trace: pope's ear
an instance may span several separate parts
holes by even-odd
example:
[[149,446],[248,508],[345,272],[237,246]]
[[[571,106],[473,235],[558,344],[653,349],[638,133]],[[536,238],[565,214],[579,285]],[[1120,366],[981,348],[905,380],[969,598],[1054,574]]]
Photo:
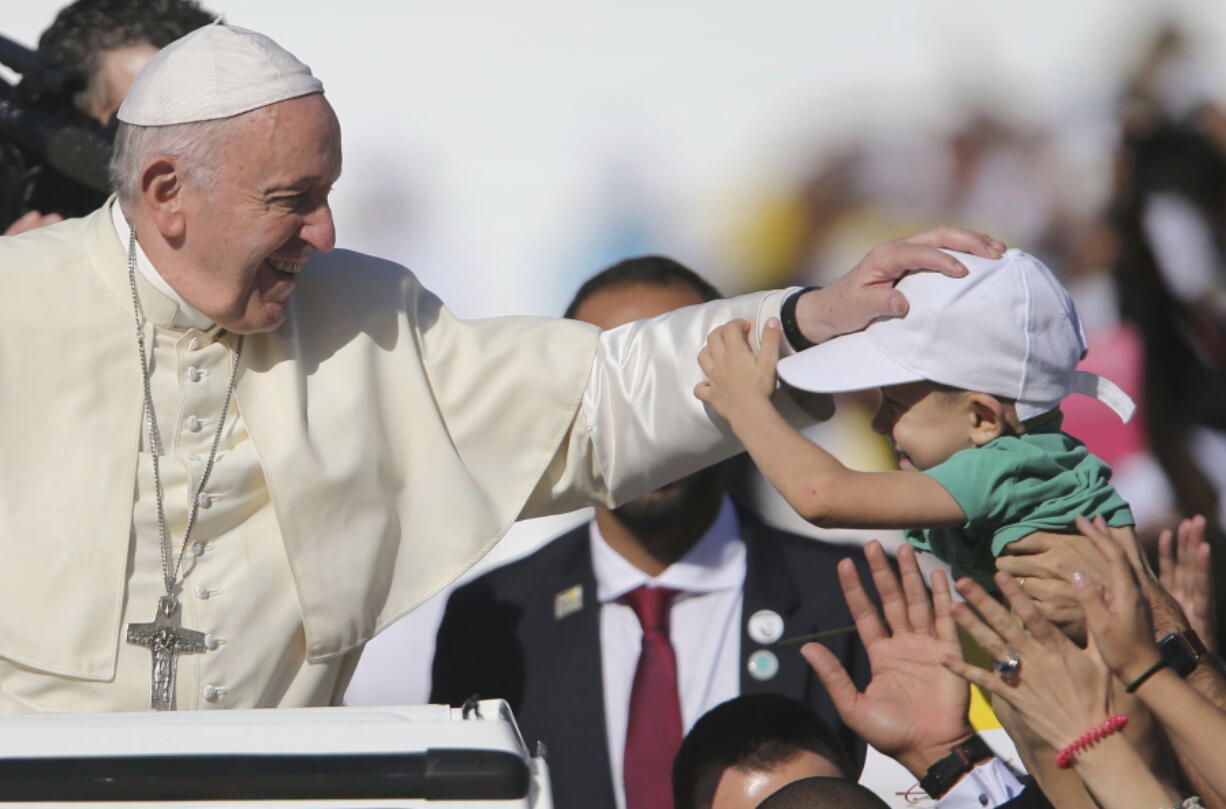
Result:
[[140,176],[140,192],[142,207],[147,211],[152,222],[166,241],[174,241],[182,237],[185,227],[183,216],[183,179],[173,159],[168,157],[158,157],[149,161],[144,167]]
[[972,391],[967,397],[967,406],[971,440],[977,446],[982,446],[1009,432],[1005,405],[993,395]]

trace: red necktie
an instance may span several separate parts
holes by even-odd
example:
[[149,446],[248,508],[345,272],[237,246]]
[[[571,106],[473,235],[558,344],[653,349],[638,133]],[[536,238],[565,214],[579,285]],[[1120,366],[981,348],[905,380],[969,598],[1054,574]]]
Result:
[[642,586],[625,595],[624,600],[634,611],[643,629],[642,644],[632,687],[623,765],[627,809],[673,809],[671,772],[673,760],[682,740],[682,725],[675,654],[669,638],[669,611],[672,600],[679,590]]

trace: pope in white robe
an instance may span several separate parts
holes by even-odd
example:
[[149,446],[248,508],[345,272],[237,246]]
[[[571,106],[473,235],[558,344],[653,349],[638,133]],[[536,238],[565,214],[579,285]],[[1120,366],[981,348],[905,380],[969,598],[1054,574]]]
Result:
[[[310,70],[263,35],[213,24],[167,47],[141,72],[121,110],[116,156],[119,196],[91,215],[0,242],[0,712],[143,710],[150,706],[152,660],[149,649],[126,641],[128,625],[150,622],[170,576],[183,627],[203,633],[203,650],[177,656],[174,702],[181,709],[320,705],[338,701],[364,642],[471,566],[518,518],[623,501],[739,451],[730,433],[690,393],[702,377],[695,357],[712,328],[743,317],[758,334],[792,291],[765,292],[694,307],[602,334],[579,322],[520,317],[459,321],[401,266],[357,253],[336,250],[327,193],[340,170],[339,128]],[[977,234],[946,230],[880,248],[836,286],[793,300],[794,327],[812,341],[903,310],[888,281],[911,266],[957,273],[961,267],[935,244],[992,255],[1001,246]],[[188,127],[206,136],[203,164],[171,140],[140,141]],[[152,441],[144,390],[147,377],[159,441]],[[159,496],[169,541],[160,542]]]

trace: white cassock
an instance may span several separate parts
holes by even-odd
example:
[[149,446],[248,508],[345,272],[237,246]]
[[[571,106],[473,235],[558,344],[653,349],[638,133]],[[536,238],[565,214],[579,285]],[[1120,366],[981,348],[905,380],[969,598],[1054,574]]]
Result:
[[[713,422],[690,391],[702,377],[695,358],[710,330],[734,317],[747,317],[760,328],[778,311],[786,291],[767,292],[691,307],[605,333],[575,321],[522,317],[460,321],[399,265],[360,254],[335,251],[313,257],[303,269],[283,327],[245,340],[234,400],[183,565],[182,625],[207,633],[207,651],[178,658],[177,706],[181,708],[303,706],[337,702],[364,642],[471,566],[517,518],[622,502],[738,451],[727,425]],[[142,425],[142,389],[125,249],[107,206],[91,215],[0,242],[0,712],[147,710],[150,696],[150,653],[124,641],[127,623],[150,621],[163,586],[149,449]],[[189,328],[175,300],[138,274],[163,452],[161,466],[169,529],[177,556],[193,490],[206,461],[229,378],[235,338],[215,328]]]

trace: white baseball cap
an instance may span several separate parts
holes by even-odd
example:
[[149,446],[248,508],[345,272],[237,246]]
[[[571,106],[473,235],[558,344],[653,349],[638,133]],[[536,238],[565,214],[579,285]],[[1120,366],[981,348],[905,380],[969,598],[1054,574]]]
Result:
[[925,380],[972,391],[979,391],[1015,400],[1019,419],[1026,420],[1053,410],[1070,392],[1091,395],[1107,404],[1124,421],[1128,421],[1136,408],[1130,397],[1111,381],[1075,368],[1086,352],[1085,335],[1070,296],[1044,264],[1025,252],[1011,248],[998,260],[947,251],[968,268],[968,275],[957,279],[927,270],[908,274],[896,284],[911,304],[906,317],[877,322],[862,331],[840,336],[779,361],[778,374],[788,384],[804,390],[831,393],[866,389]]
[[119,121],[138,126],[163,126],[226,118],[281,101],[324,91],[322,82],[311,74],[310,68],[265,35],[218,22],[200,28],[171,43],[154,55],[136,77],[117,114]]

